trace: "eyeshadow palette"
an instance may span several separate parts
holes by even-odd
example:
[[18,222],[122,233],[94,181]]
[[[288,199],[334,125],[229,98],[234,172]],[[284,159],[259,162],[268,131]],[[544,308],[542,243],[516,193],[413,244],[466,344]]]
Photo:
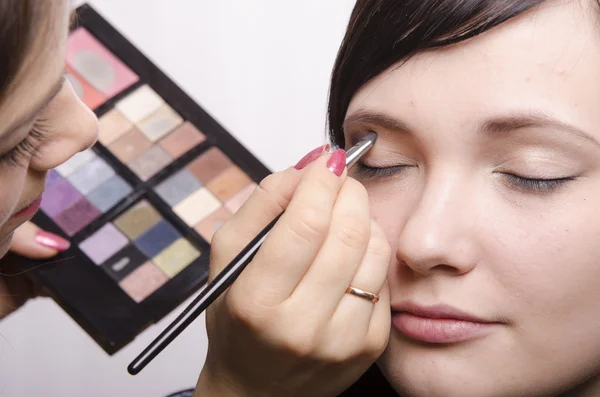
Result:
[[49,173],[40,211],[33,220],[42,227],[70,239],[72,247],[49,263],[19,259],[35,280],[43,285],[54,299],[81,325],[108,354],[113,354],[135,338],[144,329],[162,318],[202,286],[207,280],[210,242],[215,231],[241,207],[260,181],[271,172],[87,4],[78,8],[76,22],[70,33],[65,73],[81,100],[95,112],[99,119],[99,141],[91,148],[79,153]]

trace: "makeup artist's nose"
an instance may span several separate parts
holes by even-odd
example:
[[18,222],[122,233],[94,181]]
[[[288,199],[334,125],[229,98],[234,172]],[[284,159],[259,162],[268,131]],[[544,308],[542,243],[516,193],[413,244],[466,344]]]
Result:
[[477,217],[474,192],[457,177],[446,174],[437,176],[435,180],[430,179],[422,194],[415,210],[408,219],[398,241],[396,255],[398,261],[401,265],[406,266],[416,273],[423,275],[430,275],[436,273],[446,273],[452,275],[459,275],[464,274],[472,270],[476,263],[476,221]]

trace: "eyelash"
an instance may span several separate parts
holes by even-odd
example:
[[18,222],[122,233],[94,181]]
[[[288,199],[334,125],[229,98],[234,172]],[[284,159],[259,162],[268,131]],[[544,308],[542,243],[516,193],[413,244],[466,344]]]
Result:
[[[549,179],[542,179],[528,178],[513,174],[507,173],[503,173],[504,176],[508,178],[510,183],[516,187],[530,192],[539,193],[550,193],[566,183],[575,180],[575,177],[569,177]],[[355,168],[357,176],[364,179],[373,179],[389,177],[405,170],[411,166],[405,165],[379,168],[377,167],[371,167],[359,162],[356,164]]]
[[363,163],[359,162],[355,166],[355,171],[358,177],[365,179],[373,179],[389,177],[399,173],[412,166],[406,165],[402,165],[387,167],[370,167]]
[[21,160],[26,157],[35,155],[39,147],[40,142],[44,139],[45,134],[43,132],[38,126],[34,125],[28,135],[16,146],[8,152],[0,156],[0,163],[12,166],[22,166]]
[[538,193],[549,193],[555,190],[563,185],[568,182],[572,181],[576,179],[575,177],[569,177],[549,179],[543,179],[527,178],[513,174],[503,173],[509,180],[509,182],[519,188]]

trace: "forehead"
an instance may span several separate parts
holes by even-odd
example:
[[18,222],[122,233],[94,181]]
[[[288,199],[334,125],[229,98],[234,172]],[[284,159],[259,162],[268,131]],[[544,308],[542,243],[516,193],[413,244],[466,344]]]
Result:
[[361,88],[350,103],[348,115],[360,108],[371,108],[397,116],[415,116],[421,124],[436,127],[433,123],[466,123],[475,118],[488,116],[492,113],[507,112],[533,107],[561,115],[568,121],[581,118],[596,126],[600,126],[600,88],[596,82],[600,81],[600,8],[595,2],[565,1],[547,1],[541,6],[475,38],[451,47],[419,54],[402,65],[391,68]]
[[44,14],[45,16],[40,26],[34,26],[37,35],[29,52],[26,56],[22,66],[10,88],[8,100],[5,100],[0,108],[0,137],[5,133],[6,129],[27,116],[44,98],[55,84],[64,67],[64,60],[66,52],[66,42],[68,31],[68,22],[69,2],[62,0],[50,0]]

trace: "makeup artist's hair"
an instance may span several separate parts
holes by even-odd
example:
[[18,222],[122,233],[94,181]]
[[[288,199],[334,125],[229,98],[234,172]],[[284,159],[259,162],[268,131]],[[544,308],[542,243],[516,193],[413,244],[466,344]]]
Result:
[[358,0],[351,15],[350,21],[333,69],[329,96],[328,119],[330,138],[340,147],[344,148],[343,122],[352,97],[367,82],[392,66],[407,60],[412,56],[423,51],[452,45],[476,36],[533,8],[546,0]]
[[44,34],[48,26],[46,21],[51,1],[45,0],[0,0],[0,106],[7,98],[14,82],[23,68],[26,57],[33,48],[37,39]]

